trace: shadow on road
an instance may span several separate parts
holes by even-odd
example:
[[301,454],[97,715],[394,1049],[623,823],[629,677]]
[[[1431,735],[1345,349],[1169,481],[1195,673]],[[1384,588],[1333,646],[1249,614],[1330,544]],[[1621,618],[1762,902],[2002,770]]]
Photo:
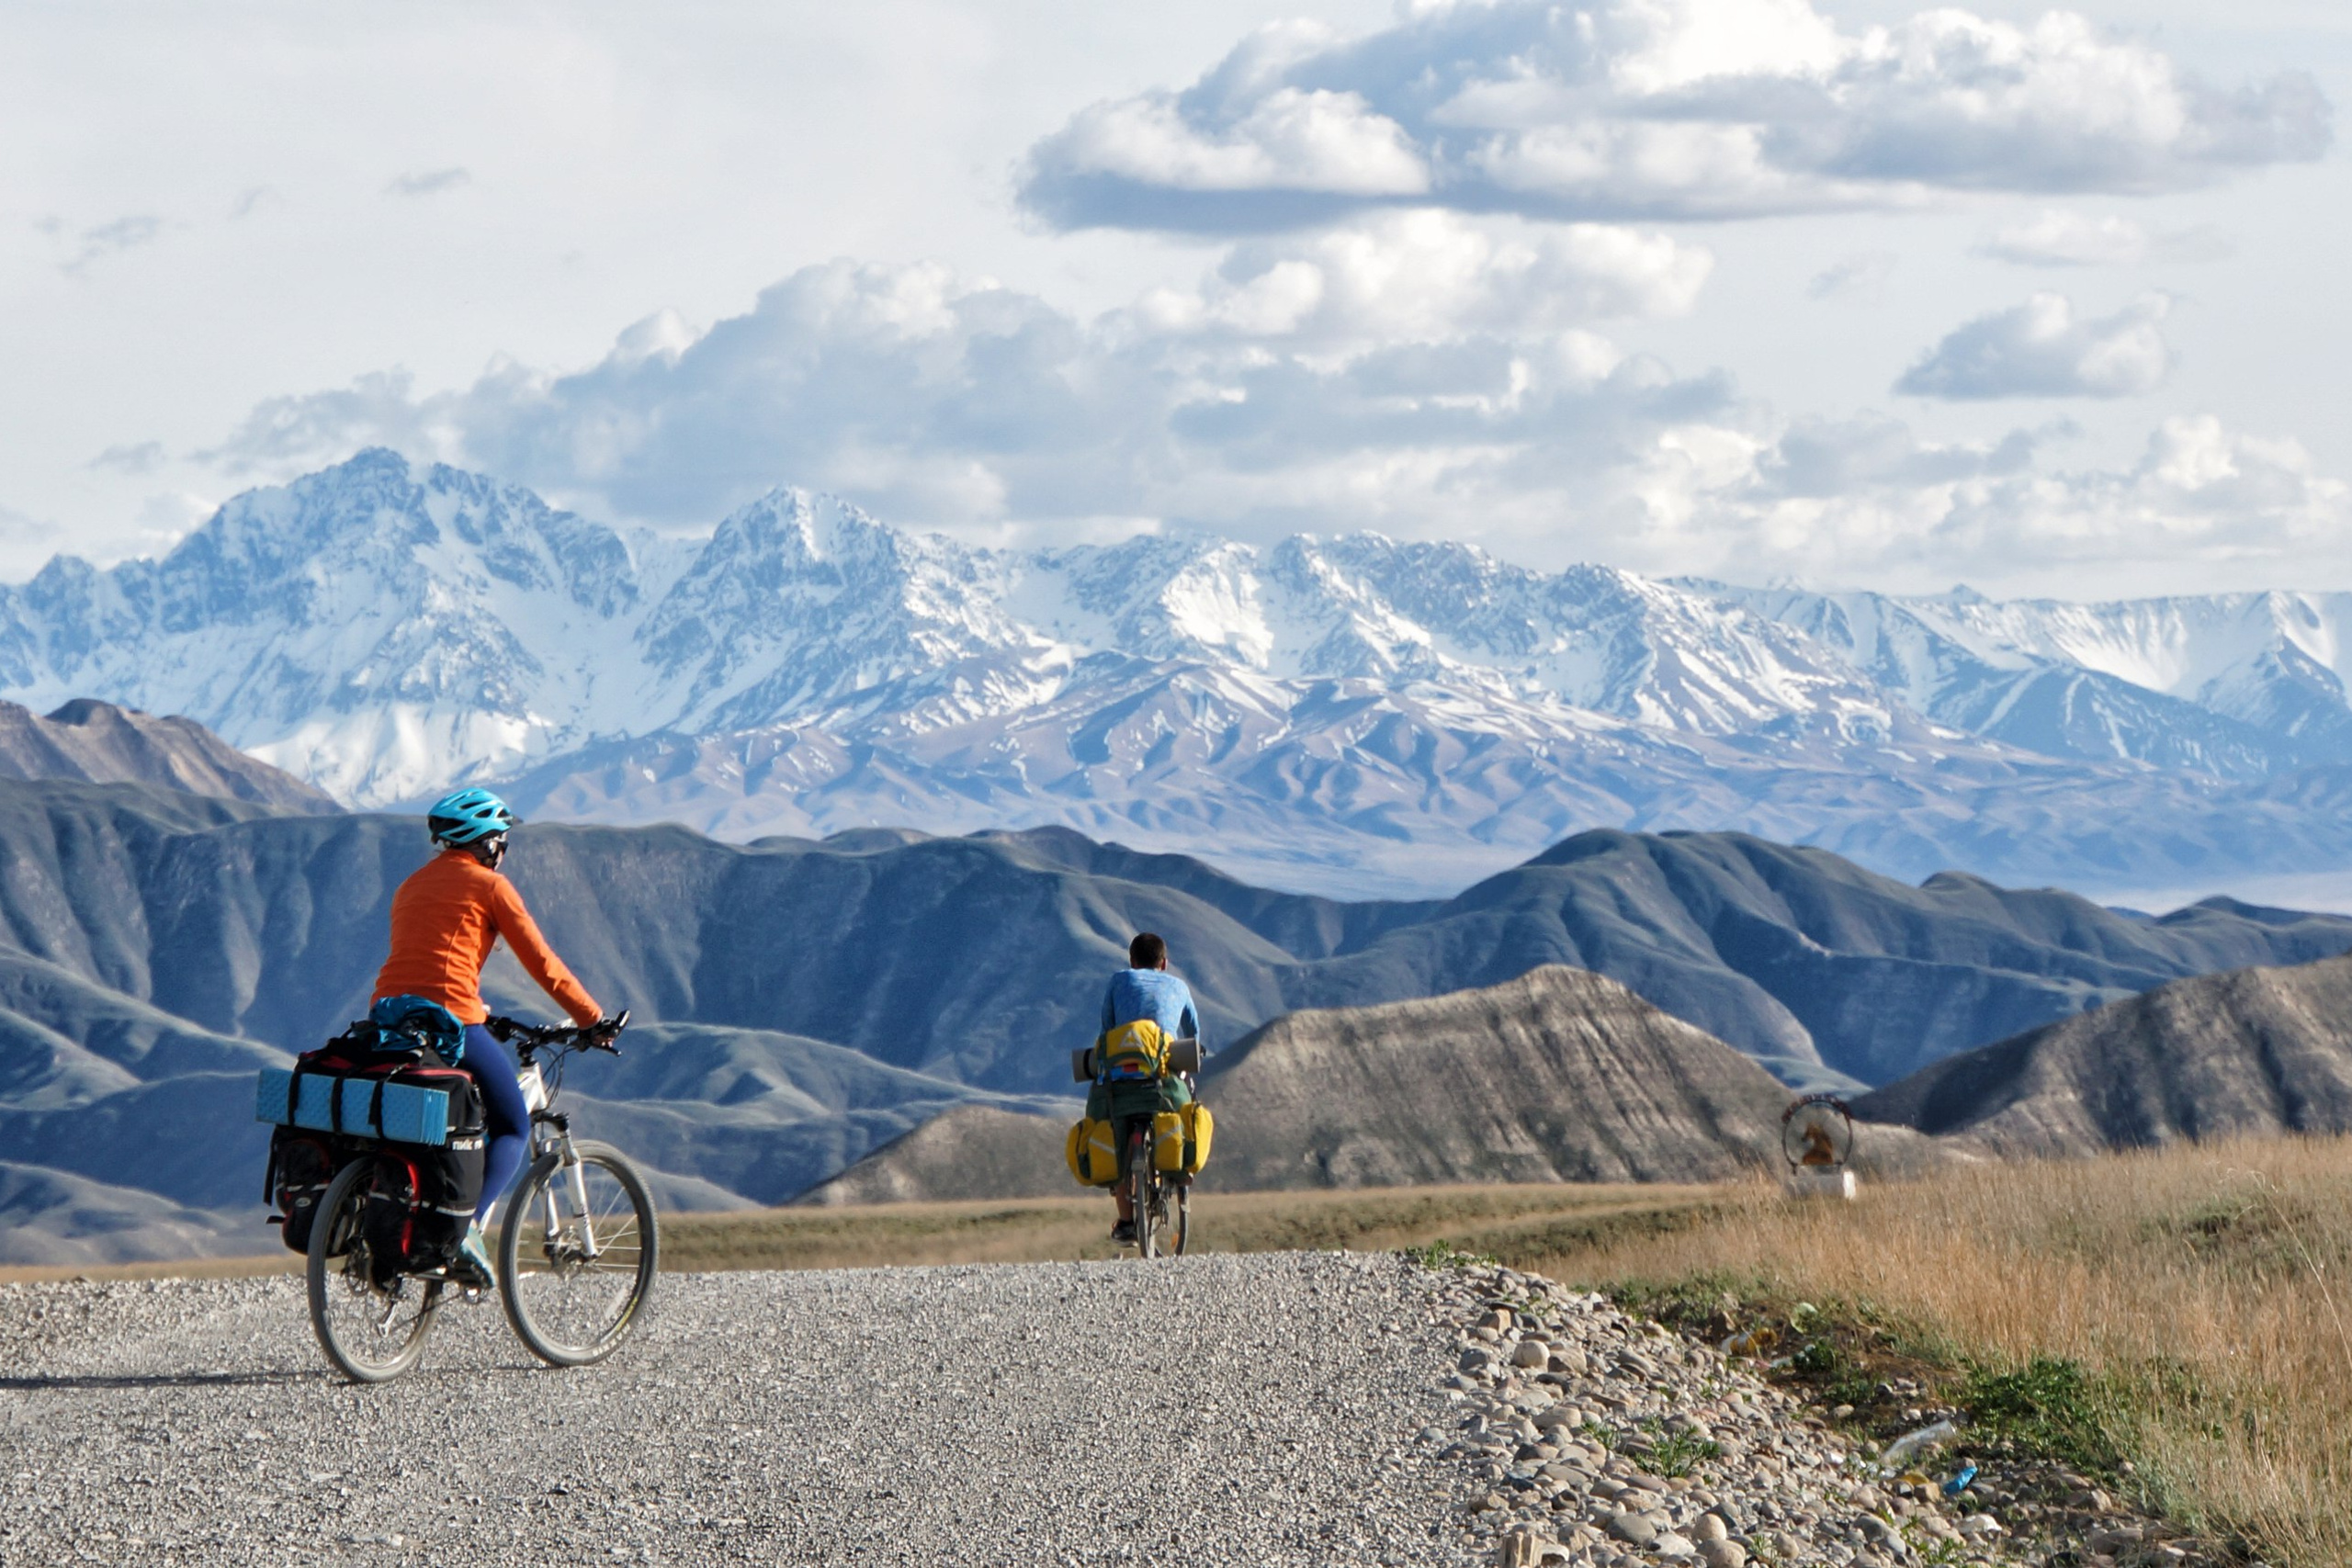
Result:
[[28,1392],[92,1390],[122,1390],[231,1386],[258,1386],[316,1382],[327,1375],[318,1371],[237,1371],[151,1374],[100,1374],[41,1376],[0,1376],[0,1392]]

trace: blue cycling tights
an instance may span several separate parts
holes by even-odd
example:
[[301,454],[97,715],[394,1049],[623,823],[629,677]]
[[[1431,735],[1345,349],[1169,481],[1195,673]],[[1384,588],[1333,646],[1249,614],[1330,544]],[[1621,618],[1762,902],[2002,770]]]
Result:
[[518,1070],[512,1054],[481,1024],[467,1026],[462,1067],[475,1079],[483,1099],[486,1142],[484,1180],[475,1217],[478,1224],[485,1219],[521,1169],[529,1151],[529,1113],[518,1080]]

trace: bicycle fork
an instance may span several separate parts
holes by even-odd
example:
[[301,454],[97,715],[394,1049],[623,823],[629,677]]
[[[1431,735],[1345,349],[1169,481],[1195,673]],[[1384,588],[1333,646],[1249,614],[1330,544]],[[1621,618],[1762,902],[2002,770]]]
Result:
[[545,1190],[545,1244],[553,1263],[560,1240],[564,1235],[558,1196],[560,1187],[568,1194],[578,1224],[577,1246],[582,1262],[594,1262],[602,1251],[595,1236],[584,1174],[584,1163],[578,1156],[570,1139],[568,1126],[559,1125],[558,1137],[550,1142],[559,1160],[559,1180],[551,1180]]

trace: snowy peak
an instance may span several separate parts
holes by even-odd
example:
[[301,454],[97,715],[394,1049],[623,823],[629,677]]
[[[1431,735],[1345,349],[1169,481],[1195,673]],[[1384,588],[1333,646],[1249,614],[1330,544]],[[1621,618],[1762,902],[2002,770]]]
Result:
[[[1039,726],[1119,708],[1118,726],[1084,746],[1219,757],[1344,736],[1347,747],[1426,744],[1430,735],[1588,736],[1629,724],[1655,735],[1733,739],[1752,751],[1868,756],[1968,739],[2048,757],[2245,778],[2352,757],[2352,711],[2346,700],[2352,595],[2268,593],[2094,604],[1747,589],[1584,566],[1538,572],[1464,545],[1303,535],[1263,547],[1195,535],[1141,536],[1112,546],[1003,552],[900,531],[833,497],[782,488],[728,515],[702,539],[628,537],[490,478],[373,450],[285,486],[240,495],[164,557],[101,570],[67,557],[0,596],[0,694],[41,707],[81,694],[189,716],[352,803],[387,805],[635,738],[793,733],[815,755],[852,757],[862,737],[940,736],[943,748],[1057,749]],[[1022,776],[1009,789],[1063,787]]]
[[1826,594],[1693,582],[1683,585],[1716,602],[1747,608],[1799,633],[1905,705],[1940,723],[2057,757],[2141,761],[2242,778],[2352,757],[2352,716],[2344,698],[2352,595],[2274,592],[2082,604],[2049,600],[1995,602],[1973,593],[1911,599],[1864,592]]
[[912,701],[936,689],[944,673],[977,660],[1023,665],[1046,653],[1046,641],[1007,617],[989,586],[987,554],[889,528],[835,498],[781,489],[723,519],[698,557],[639,627],[637,637],[671,727],[695,730],[743,728],[841,710],[870,711],[882,703]]

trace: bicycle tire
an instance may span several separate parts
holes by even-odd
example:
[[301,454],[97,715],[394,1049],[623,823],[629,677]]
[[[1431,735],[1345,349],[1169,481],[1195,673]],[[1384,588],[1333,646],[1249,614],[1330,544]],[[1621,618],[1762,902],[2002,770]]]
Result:
[[1174,1240],[1169,1255],[1179,1257],[1185,1255],[1189,1242],[1189,1212],[1190,1182],[1176,1186],[1172,1228]]
[[[360,1220],[375,1170],[372,1157],[347,1163],[331,1181],[313,1217],[306,1269],[306,1287],[313,1331],[331,1363],[355,1382],[372,1384],[391,1381],[413,1370],[420,1360],[441,1302],[442,1282],[399,1275],[389,1292],[376,1287]],[[404,1327],[396,1331],[403,1296],[411,1288],[419,1292]],[[371,1315],[378,1321],[371,1332],[366,1323]]]
[[[582,1257],[575,1244],[578,1202],[567,1181],[559,1198],[554,1237],[541,1219],[557,1174],[566,1168],[553,1150],[537,1159],[508,1196],[496,1258],[497,1282],[508,1321],[527,1348],[548,1365],[562,1368],[594,1364],[613,1353],[643,1317],[660,1263],[658,1215],[642,1177],[628,1158],[608,1145],[582,1140],[572,1145],[583,1186],[592,1183],[591,1170],[607,1176],[631,1217],[621,1224],[619,1206],[600,1190],[589,1195],[590,1231],[612,1222],[596,1241],[596,1258]],[[573,1287],[584,1280],[611,1281],[608,1286]]]
[[1148,1261],[1155,1257],[1156,1236],[1151,1205],[1153,1175],[1151,1138],[1145,1127],[1139,1126],[1131,1132],[1129,1145],[1130,1195],[1136,1247],[1140,1258]]

